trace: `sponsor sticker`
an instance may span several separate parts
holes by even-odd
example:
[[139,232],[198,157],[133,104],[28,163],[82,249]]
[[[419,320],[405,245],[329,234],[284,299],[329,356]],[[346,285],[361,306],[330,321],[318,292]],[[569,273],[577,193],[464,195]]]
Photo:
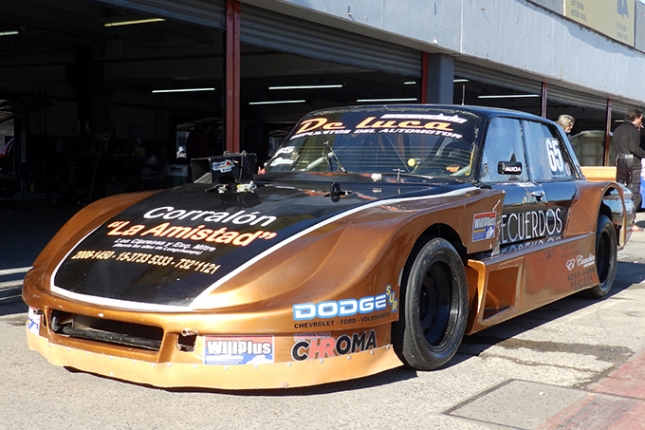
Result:
[[[157,254],[138,252],[122,252],[118,253],[114,251],[79,250],[69,258],[72,260],[106,260],[113,259],[116,261],[141,264],[145,264],[164,267],[168,266],[183,270],[203,273],[208,274],[214,274],[221,266],[217,264],[188,258],[176,258],[172,256]],[[192,252],[184,248],[190,247],[182,243],[176,243],[168,242],[173,247],[164,248],[162,247],[158,248],[165,251],[178,252]],[[114,247],[123,246],[122,241],[127,241],[127,239],[117,239]],[[195,245],[193,249],[199,249],[210,248],[204,245]]]
[[586,268],[573,272],[567,276],[567,280],[568,280],[570,284],[570,288],[579,288],[579,287],[592,285],[593,277],[595,271],[595,267],[586,267]]
[[28,331],[34,334],[39,335],[40,327],[41,323],[42,315],[37,313],[36,309],[29,307],[28,312],[28,319],[26,324]]
[[566,266],[569,271],[572,271],[576,267],[581,267],[585,268],[590,266],[595,263],[595,255],[591,254],[587,257],[579,255],[574,258],[570,259],[566,262]]
[[363,133],[368,134],[387,133],[436,135],[462,139],[462,135],[454,131],[453,123],[462,124],[468,120],[457,116],[431,115],[416,115],[412,116],[390,115],[384,115],[380,117],[372,116],[365,118],[358,124],[349,124],[331,121],[327,118],[310,118],[301,122],[291,139],[295,139],[315,135],[329,135],[358,134]]
[[472,241],[476,241],[488,239],[493,238],[495,234],[496,216],[496,212],[489,212],[483,213],[474,214],[473,221],[472,237]]
[[304,361],[310,359],[321,359],[339,356],[373,349],[377,347],[376,335],[375,330],[370,330],[359,333],[347,334],[343,334],[337,337],[331,337],[328,332],[304,334],[294,336],[295,343],[292,347],[291,354],[294,361]]
[[204,364],[221,365],[236,365],[251,364],[274,363],[274,336],[205,336],[204,341]]
[[[147,247],[160,250],[166,250],[170,247],[177,248],[191,248],[191,245],[180,245],[173,241],[167,241],[163,239],[181,239],[191,242],[199,242],[203,246],[205,241],[212,248],[218,244],[228,244],[245,247],[257,239],[271,240],[276,237],[278,233],[261,230],[247,233],[222,227],[218,229],[208,228],[203,224],[196,227],[175,225],[167,222],[151,227],[140,224],[131,226],[129,221],[116,221],[107,225],[108,236],[115,236],[135,238],[147,236],[149,242],[158,242],[163,244]],[[193,252],[200,253],[207,248],[200,247]],[[119,246],[128,247],[127,243],[123,243]],[[177,252],[187,253],[185,249]]]
[[391,285],[387,285],[385,293],[374,296],[366,296],[359,299],[352,298],[339,300],[326,301],[315,303],[308,303],[296,304],[292,306],[294,321],[303,321],[317,319],[331,319],[339,317],[350,317],[359,314],[369,314],[386,310],[389,306],[393,312],[397,310],[398,303]]
[[501,220],[501,244],[507,244],[529,240],[534,240],[545,237],[557,236],[562,235],[567,217],[567,209],[557,207],[544,210],[519,211],[504,213]]
[[212,170],[214,171],[218,171],[222,173],[230,172],[235,166],[234,162],[230,160],[226,159],[226,160],[218,162],[213,162],[212,165]]

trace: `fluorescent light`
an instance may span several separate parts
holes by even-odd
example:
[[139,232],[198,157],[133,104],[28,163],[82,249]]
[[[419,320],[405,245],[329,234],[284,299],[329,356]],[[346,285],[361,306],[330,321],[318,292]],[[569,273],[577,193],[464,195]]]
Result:
[[123,20],[118,20],[118,17],[117,20],[109,20],[103,23],[103,27],[113,27],[131,25],[153,23],[166,21],[162,18],[120,18]]
[[19,31],[15,30],[13,31],[0,31],[0,36],[4,36],[15,35],[19,34]]
[[307,101],[305,100],[280,100],[276,101],[261,101],[249,102],[249,105],[266,105],[285,104],[291,104],[304,103]]
[[358,99],[355,101],[361,103],[380,102],[396,102],[413,101],[417,101],[417,98],[383,98],[381,99]]
[[270,90],[282,90],[305,89],[323,89],[338,88],[342,88],[344,84],[323,84],[319,85],[308,85],[286,86],[271,86],[267,88]]
[[478,98],[483,99],[494,99],[513,98],[536,98],[541,96],[537,94],[510,94],[508,95],[482,95],[478,96]]
[[168,89],[156,90],[152,90],[152,93],[166,93],[187,92],[208,91],[212,91],[216,89],[213,87],[206,87],[204,88],[197,88],[175,89]]
[[[470,81],[467,79],[453,79],[453,83],[465,83]],[[415,85],[418,83],[415,81],[406,81],[405,80],[404,85]]]

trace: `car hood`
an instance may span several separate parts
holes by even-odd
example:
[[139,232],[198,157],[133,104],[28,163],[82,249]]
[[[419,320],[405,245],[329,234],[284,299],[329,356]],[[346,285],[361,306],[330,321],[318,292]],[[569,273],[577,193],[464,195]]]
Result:
[[464,185],[390,184],[376,186],[372,184],[339,185],[335,192],[330,192],[330,182],[305,188],[287,185],[269,184],[244,192],[221,192],[203,184],[192,184],[156,193],[130,206],[99,226],[72,247],[56,268],[51,279],[51,289],[55,293],[85,301],[121,304],[132,302],[151,305],[187,307],[201,294],[213,290],[241,271],[270,254],[305,235],[325,227],[334,229],[333,222],[370,208],[394,203],[398,201],[436,196],[473,186]]

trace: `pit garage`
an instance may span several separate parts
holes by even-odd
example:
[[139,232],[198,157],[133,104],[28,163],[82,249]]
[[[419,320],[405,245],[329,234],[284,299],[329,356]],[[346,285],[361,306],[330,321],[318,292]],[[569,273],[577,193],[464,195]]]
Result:
[[[262,2],[179,0],[96,1],[0,0],[3,12],[0,24],[0,163],[4,197],[14,199],[16,193],[44,195],[49,204],[85,203],[106,195],[177,185],[189,180],[185,147],[187,136],[193,129],[214,124],[208,141],[213,152],[245,150],[257,154],[259,163],[265,161],[289,129],[304,113],[319,108],[358,103],[387,103],[435,101],[506,107],[555,118],[565,112],[577,118],[575,131],[606,129],[608,101],[604,97],[544,84],[538,79],[486,68],[465,58],[409,45],[395,36],[352,25],[352,11],[348,7],[348,21],[340,23],[310,11],[273,3],[274,11],[258,7]],[[615,103],[608,117],[619,121],[628,107]]]

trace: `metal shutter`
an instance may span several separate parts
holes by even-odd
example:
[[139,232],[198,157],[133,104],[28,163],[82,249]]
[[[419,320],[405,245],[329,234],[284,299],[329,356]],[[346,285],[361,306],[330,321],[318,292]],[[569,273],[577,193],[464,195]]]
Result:
[[[481,65],[476,65],[469,63],[457,62],[455,66],[455,76],[474,80],[488,84],[509,88],[521,92],[525,92],[541,94],[541,82],[524,77],[509,74],[497,70],[482,68]],[[547,97],[549,101],[555,101],[573,106],[586,107],[598,110],[605,111],[607,107],[607,96],[587,93],[573,89],[564,87],[554,84],[548,84],[547,91]],[[623,114],[631,107],[638,107],[641,105],[636,102],[631,103],[624,100],[612,99],[612,112]]]
[[96,2],[131,10],[144,14],[163,17],[178,21],[181,21],[215,29],[223,29],[225,8],[223,0],[211,0],[207,1],[199,0],[96,0]]
[[419,77],[421,73],[421,55],[419,51],[360,35],[297,18],[242,4],[241,15],[241,41],[256,46],[325,61],[412,77]]
[[466,63],[462,61],[455,61],[455,77],[464,78],[484,83],[490,85],[499,86],[521,92],[541,94],[541,83],[529,78],[512,75],[495,69],[483,67],[481,63],[477,64]]
[[585,93],[561,87],[556,85],[548,84],[548,99],[574,106],[586,107],[602,111],[605,111],[607,107],[607,97]]

